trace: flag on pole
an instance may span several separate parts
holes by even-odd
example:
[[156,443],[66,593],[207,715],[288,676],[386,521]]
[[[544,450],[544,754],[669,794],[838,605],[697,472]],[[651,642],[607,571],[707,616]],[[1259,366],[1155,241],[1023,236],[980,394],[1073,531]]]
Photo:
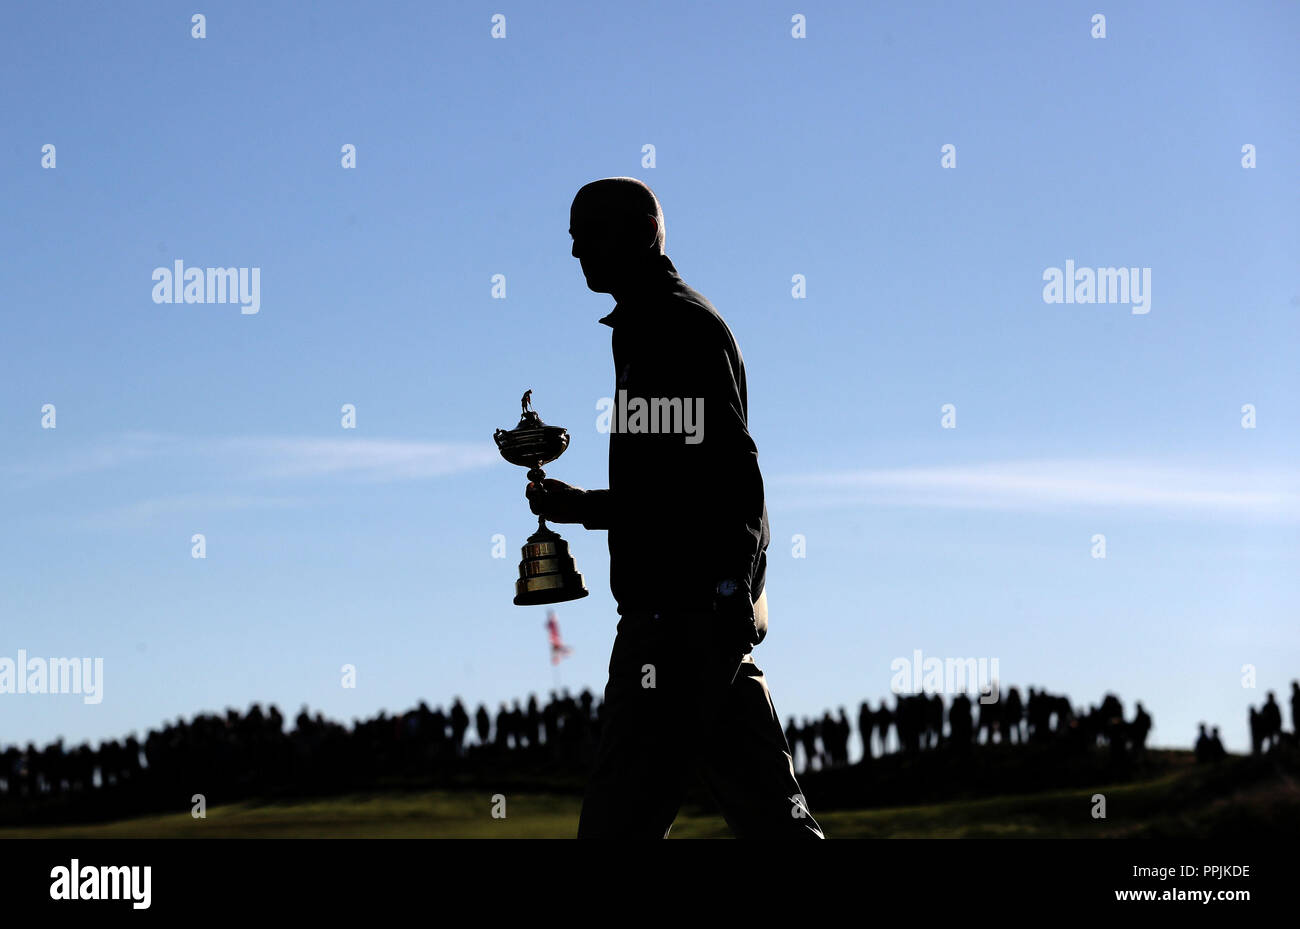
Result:
[[552,665],[558,665],[561,659],[572,653],[572,648],[563,643],[555,611],[550,610],[547,617],[546,628],[547,628],[551,652],[551,661]]

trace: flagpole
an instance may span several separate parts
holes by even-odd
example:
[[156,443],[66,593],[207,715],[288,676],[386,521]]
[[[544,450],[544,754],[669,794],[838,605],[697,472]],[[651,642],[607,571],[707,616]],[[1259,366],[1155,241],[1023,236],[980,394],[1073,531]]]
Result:
[[559,665],[562,660],[572,650],[563,644],[554,610],[549,610],[546,625],[550,647],[551,662],[553,669],[553,689],[558,692],[560,685],[560,678]]

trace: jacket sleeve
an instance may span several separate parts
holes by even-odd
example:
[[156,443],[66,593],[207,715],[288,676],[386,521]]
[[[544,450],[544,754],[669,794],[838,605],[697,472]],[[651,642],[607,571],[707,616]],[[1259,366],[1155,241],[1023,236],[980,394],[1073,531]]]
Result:
[[742,372],[733,368],[725,324],[718,322],[694,329],[680,349],[682,396],[702,399],[703,425],[700,442],[693,453],[696,459],[691,496],[693,505],[701,515],[704,529],[714,541],[711,565],[715,583],[731,579],[752,601],[751,580],[762,545],[764,502],[764,490],[756,446],[748,431],[742,392]]
[[610,529],[612,504],[611,495],[609,489],[594,489],[585,491],[584,502],[585,512],[581,525],[590,530]]

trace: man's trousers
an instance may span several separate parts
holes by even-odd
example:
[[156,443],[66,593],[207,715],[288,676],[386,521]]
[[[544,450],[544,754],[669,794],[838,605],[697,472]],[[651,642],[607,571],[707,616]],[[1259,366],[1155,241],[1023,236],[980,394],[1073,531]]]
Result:
[[737,837],[823,837],[805,802],[794,773],[792,757],[763,675],[746,646],[724,633],[712,612],[626,612],[618,624],[601,715],[601,734],[595,767],[583,802],[578,837],[667,837],[691,778],[699,775],[722,808],[723,815]]

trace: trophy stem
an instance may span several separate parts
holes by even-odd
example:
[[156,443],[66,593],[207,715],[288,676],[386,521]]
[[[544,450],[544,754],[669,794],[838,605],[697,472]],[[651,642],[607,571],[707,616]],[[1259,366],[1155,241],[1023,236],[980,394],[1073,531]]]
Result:
[[[536,484],[538,489],[544,494],[545,490],[544,482],[545,478],[545,471],[539,466],[530,469],[526,475],[530,482]],[[539,515],[538,520],[538,531],[533,540],[543,538],[553,534],[548,528],[545,523],[544,517]]]

